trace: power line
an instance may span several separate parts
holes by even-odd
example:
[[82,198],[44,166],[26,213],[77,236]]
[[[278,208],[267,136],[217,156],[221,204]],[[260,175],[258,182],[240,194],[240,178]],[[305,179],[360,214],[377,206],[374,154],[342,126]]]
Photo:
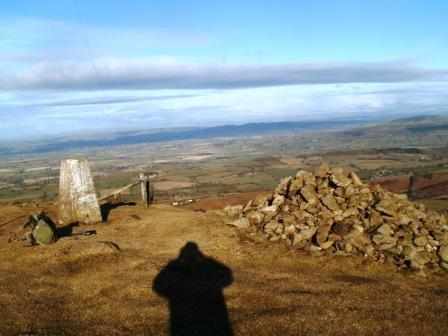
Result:
[[77,0],[73,0],[76,11],[83,35],[87,50],[90,57],[96,78],[98,86],[100,90],[104,100],[106,107],[109,112],[111,112],[111,110],[106,98],[105,92],[97,67],[93,53],[91,49],[90,43],[88,37],[82,17],[80,8],[78,3]]

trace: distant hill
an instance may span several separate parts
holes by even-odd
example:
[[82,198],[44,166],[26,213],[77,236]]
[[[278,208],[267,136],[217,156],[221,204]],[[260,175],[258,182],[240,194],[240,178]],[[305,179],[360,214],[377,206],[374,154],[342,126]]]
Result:
[[95,148],[107,148],[117,146],[168,142],[172,141],[226,138],[240,138],[256,136],[283,135],[287,136],[296,135],[313,135],[314,143],[306,142],[303,146],[313,147],[317,150],[317,138],[321,149],[325,147],[336,149],[345,148],[355,149],[361,146],[365,148],[417,147],[446,146],[448,137],[448,118],[436,116],[419,116],[410,118],[397,119],[389,122],[375,123],[371,120],[352,119],[348,120],[326,120],[259,123],[251,123],[240,125],[229,125],[201,128],[175,128],[155,129],[144,131],[122,132],[88,135],[44,140],[37,142],[29,142],[8,146],[4,145],[0,147],[0,155],[34,154],[74,150],[81,150]]
[[397,123],[408,122],[417,122],[434,121],[434,120],[442,118],[441,116],[437,115],[422,115],[420,116],[416,116],[403,118],[392,120],[391,122]]
[[356,120],[345,120],[331,121],[322,120],[318,121],[288,122],[255,123],[251,123],[240,125],[226,125],[213,127],[189,129],[182,128],[164,129],[159,131],[153,130],[146,132],[121,132],[114,135],[108,135],[107,138],[85,139],[47,141],[41,144],[29,147],[25,149],[17,149],[13,150],[6,148],[0,150],[0,154],[7,155],[12,154],[35,153],[42,153],[74,149],[100,147],[107,147],[146,143],[152,143],[196,139],[207,139],[225,137],[243,137],[281,133],[281,134],[298,132],[305,133],[328,130],[335,130],[358,126],[367,122]]

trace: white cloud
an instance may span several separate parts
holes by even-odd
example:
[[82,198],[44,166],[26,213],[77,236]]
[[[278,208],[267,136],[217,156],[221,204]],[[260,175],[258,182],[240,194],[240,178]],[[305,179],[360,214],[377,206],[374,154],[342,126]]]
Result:
[[4,90],[37,90],[41,89],[60,90],[96,90],[100,88],[104,90],[112,89],[116,90],[161,89],[225,89],[278,86],[303,84],[374,83],[424,82],[448,81],[448,69],[426,69],[420,66],[406,62],[393,61],[389,62],[344,62],[322,63],[264,64],[248,65],[244,64],[194,63],[181,63],[172,59],[165,61],[108,58],[95,61],[97,73],[91,61],[42,62],[34,65],[30,69],[5,71],[0,81],[0,88]]

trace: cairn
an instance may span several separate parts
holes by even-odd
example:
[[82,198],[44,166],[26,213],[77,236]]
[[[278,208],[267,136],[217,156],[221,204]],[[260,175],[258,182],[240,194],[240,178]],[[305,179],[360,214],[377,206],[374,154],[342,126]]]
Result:
[[257,197],[248,202],[246,206],[229,206],[223,209],[230,220],[229,224],[242,228],[253,228],[262,233],[267,240],[274,241],[282,240],[296,248],[327,254],[361,254],[379,261],[390,261],[401,267],[410,267],[418,269],[425,267],[441,267],[448,270],[448,227],[445,216],[432,211],[427,211],[424,205],[410,202],[405,195],[397,194],[384,190],[381,186],[365,184],[354,172],[345,174],[341,168],[331,168],[323,162],[313,173],[301,170],[295,176],[282,179],[272,194]]

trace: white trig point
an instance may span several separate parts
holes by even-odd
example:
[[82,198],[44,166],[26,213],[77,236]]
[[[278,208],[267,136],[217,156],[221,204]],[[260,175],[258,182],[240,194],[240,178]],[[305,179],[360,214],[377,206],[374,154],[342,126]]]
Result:
[[76,222],[85,223],[94,223],[102,220],[100,209],[87,158],[79,158],[77,159],[66,159],[61,161],[61,166],[59,186],[58,222],[61,224],[68,224]]

